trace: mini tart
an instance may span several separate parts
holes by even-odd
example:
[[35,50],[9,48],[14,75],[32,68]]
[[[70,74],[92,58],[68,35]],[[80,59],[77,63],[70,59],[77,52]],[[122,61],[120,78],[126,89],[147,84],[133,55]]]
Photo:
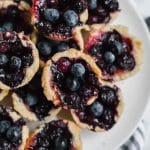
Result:
[[0,25],[0,29],[6,31],[15,31],[19,33],[20,32],[24,31],[25,34],[30,34],[32,32],[33,28],[31,24],[31,16],[30,9],[31,9],[28,3],[27,3],[23,0],[18,1],[18,2],[14,0],[3,0],[1,1],[0,2],[0,21],[1,19]]
[[94,62],[94,61],[90,56],[86,55],[83,53],[74,49],[70,49],[70,50],[60,53],[55,54],[52,58],[52,59],[47,62],[45,67],[44,68],[42,79],[42,85],[44,89],[44,93],[48,100],[52,100],[55,105],[59,105],[65,109],[76,109],[76,106],[78,109],[82,109],[84,105],[88,105],[90,104],[97,98],[98,94],[98,88],[100,85],[101,72],[100,71]]
[[[119,3],[118,0],[105,0],[99,1],[87,0],[88,2],[88,12],[89,16],[88,17],[87,24],[93,29],[101,28],[105,26],[107,25],[105,24],[109,24],[114,21],[117,17],[120,11],[119,7]],[[91,6],[91,2],[93,3]]]
[[14,91],[14,93],[12,94],[14,109],[20,113],[23,117],[29,119],[27,120],[36,121],[41,120],[45,119],[45,118],[50,116],[51,117],[57,115],[57,114],[60,110],[60,108],[56,107],[52,104],[52,102],[47,100],[43,93],[43,90],[41,86],[41,71],[39,71],[34,77],[29,84],[25,86]]
[[82,149],[82,145],[80,137],[80,130],[73,122],[65,120],[55,120],[41,126],[41,127],[35,130],[30,136],[27,142],[27,144],[25,150],[36,150],[41,148],[45,149],[54,150],[54,149],[61,150],[61,149],[66,150],[80,150]]
[[143,53],[142,42],[134,36],[130,35],[128,32],[128,28],[124,26],[109,26],[99,30],[93,30],[88,33],[85,41],[85,45],[84,52],[89,55],[93,57],[97,65],[98,65],[102,72],[102,78],[105,80],[112,80],[116,81],[125,79],[137,73],[139,70],[143,60]]
[[0,32],[0,88],[6,90],[18,88],[23,86],[27,84],[33,77],[37,71],[39,67],[39,59],[38,52],[35,46],[29,39],[29,38],[22,33],[16,34],[18,33],[12,32]]
[[32,40],[35,44],[39,52],[40,62],[40,66],[43,68],[44,67],[46,62],[55,54],[59,52],[65,51],[71,48],[74,48],[78,50],[83,50],[84,44],[83,40],[74,39],[70,39],[66,41],[59,41],[51,40],[47,38],[44,37],[44,36],[37,34],[34,32],[31,37]]
[[[53,40],[63,41],[75,37],[81,38],[82,36],[80,31],[83,29],[84,29],[84,24],[87,20],[88,19],[87,2],[86,0],[76,0],[72,1],[60,0],[49,0],[51,1],[45,0],[35,0],[33,1],[32,14],[32,22],[35,27],[35,28],[39,33],[44,35],[44,36]],[[65,12],[69,10],[74,11],[75,14],[76,12],[76,19],[72,22],[76,22],[71,25],[66,23],[64,17],[63,17]],[[55,18],[56,20],[56,16],[53,21],[44,15],[47,9],[56,9],[58,16],[56,21]]]
[[15,111],[10,107],[0,106],[0,149],[5,150],[5,149],[10,150],[24,150],[26,143],[27,139],[29,136],[29,132],[28,128],[25,123],[25,122],[21,116]]
[[110,129],[116,124],[122,113],[124,109],[124,104],[122,94],[120,90],[117,86],[108,84],[103,84],[99,89],[99,95],[97,99],[90,105],[89,106],[85,106],[84,109],[80,110],[76,109],[75,110],[71,110],[71,113],[73,118],[79,127],[86,129],[93,130],[91,131],[99,132],[106,131]]
[[8,95],[9,91],[5,90],[1,90],[0,88],[0,101],[1,101]]

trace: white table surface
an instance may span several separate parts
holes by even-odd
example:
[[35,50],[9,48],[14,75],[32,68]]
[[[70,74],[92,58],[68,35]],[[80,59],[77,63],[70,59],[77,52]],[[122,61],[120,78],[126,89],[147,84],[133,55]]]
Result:
[[[149,16],[150,18],[150,0],[135,0],[135,1],[137,4],[137,8],[141,13],[144,19],[145,18]],[[145,113],[144,118],[144,119],[146,123],[147,131],[146,129],[147,133],[147,136],[144,150],[150,150],[150,103]]]

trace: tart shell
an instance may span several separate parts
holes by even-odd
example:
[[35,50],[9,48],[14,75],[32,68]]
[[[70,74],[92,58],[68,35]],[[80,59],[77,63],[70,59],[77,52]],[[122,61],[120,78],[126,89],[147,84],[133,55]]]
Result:
[[[18,33],[18,36],[21,41],[23,46],[26,47],[30,45],[32,49],[33,62],[31,66],[27,67],[25,71],[25,75],[24,79],[23,79],[21,84],[16,87],[13,88],[15,89],[21,87],[27,84],[33,77],[38,70],[39,68],[39,56],[38,51],[34,44],[29,38],[30,37],[26,36],[22,33]],[[0,88],[6,90],[8,90],[13,89],[0,81]]]
[[[54,84],[53,81],[52,80],[53,76],[51,71],[50,69],[52,65],[52,61],[55,62],[61,58],[61,57],[76,58],[80,58],[87,62],[90,66],[92,70],[97,76],[101,84],[101,72],[99,68],[97,66],[94,61],[90,56],[78,51],[74,49],[70,49],[70,50],[64,52],[58,53],[53,56],[51,60],[47,61],[47,62],[43,70],[42,81],[42,86],[44,89],[44,93],[48,100],[52,100],[53,102],[56,106],[59,105],[61,100],[60,99],[57,93],[56,94],[57,88],[55,85],[53,87],[50,85],[51,83]],[[91,104],[96,98],[96,96],[91,97],[88,101],[88,104]]]
[[[26,143],[27,140],[29,136],[29,130],[27,126],[25,125],[23,125],[22,128],[22,133],[21,131],[22,135],[22,142],[18,148],[18,150],[24,150]],[[20,118],[21,120],[21,116],[15,111],[10,107],[1,106],[4,110],[5,108],[5,110],[8,114],[11,119],[15,122],[19,120]]]
[[[30,107],[29,109],[27,105],[25,105],[25,104],[22,99],[23,98],[21,98],[15,93],[13,93],[12,96],[14,109],[18,112],[25,118],[26,118],[31,121],[39,121],[39,120],[34,112],[30,111]],[[50,110],[48,114],[45,118],[51,116],[49,117],[53,117],[57,115],[61,109],[62,108],[56,108],[58,109],[54,109]]]
[[[67,124],[69,132],[72,134],[73,138],[73,143],[72,143],[74,147],[75,150],[82,150],[82,143],[80,137],[80,130],[73,122],[65,120],[62,120],[66,123],[68,123],[68,126]],[[37,129],[32,133],[27,141],[27,143],[25,149],[26,150],[28,150],[32,144],[33,140],[35,139],[37,134],[41,132],[45,126],[46,125],[41,125],[43,126],[39,126],[41,127]]]
[[9,91],[5,90],[0,90],[0,101],[1,101],[8,95]]
[[[132,46],[133,46],[132,53],[130,53],[134,56],[135,60],[135,68],[131,71],[124,71],[118,74],[116,72],[116,74],[112,76],[113,81],[118,81],[126,79],[136,74],[140,69],[141,65],[143,62],[143,55],[144,53],[142,43],[138,38],[132,35],[130,35],[127,27],[120,25],[115,25],[113,26],[109,26],[102,28],[100,27],[96,29],[94,29],[87,33],[85,39],[86,39],[85,42],[84,50],[83,52],[87,53],[87,51],[89,47],[87,43],[90,43],[88,42],[92,41],[92,37],[98,37],[101,32],[106,32],[110,31],[114,29],[118,31],[119,33],[125,37],[129,38],[130,40],[131,38]],[[107,80],[108,80],[108,77],[102,75],[102,79]]]
[[[71,110],[71,113],[74,120],[79,127],[83,129],[87,129],[95,132],[102,132],[106,131],[106,130],[98,126],[94,127],[93,126],[88,124],[81,121],[80,120],[78,116],[76,115],[75,110]],[[124,110],[125,104],[123,100],[123,96],[121,91],[119,88],[117,94],[119,102],[119,103],[116,109],[117,113],[117,115],[115,117],[115,122],[116,120],[115,124],[117,123],[122,115]],[[113,88],[115,86],[110,84],[111,83],[105,83],[105,85],[106,85]]]
[[[58,41],[63,41],[68,40],[74,37],[72,36],[74,35],[75,35],[79,37],[79,41],[80,40],[81,34],[81,32],[78,32],[84,28],[84,25],[80,25],[82,26],[77,26],[72,28],[72,35],[71,37],[67,38],[66,37],[59,34],[57,34],[54,32],[53,32],[48,35],[44,37],[46,37],[50,39]],[[38,4],[38,0],[34,0],[33,2],[32,13],[32,23],[33,25],[38,22],[39,17],[36,11],[38,11],[35,9],[39,9],[35,7],[37,7],[39,3]],[[80,22],[84,23],[83,24],[87,21],[88,17],[88,11],[86,8],[81,14],[80,12],[79,18]],[[38,32],[35,26],[34,27],[37,32]]]

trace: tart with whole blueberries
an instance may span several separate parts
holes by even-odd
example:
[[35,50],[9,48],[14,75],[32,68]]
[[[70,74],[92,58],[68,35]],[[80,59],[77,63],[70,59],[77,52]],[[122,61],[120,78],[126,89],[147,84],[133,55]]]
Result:
[[113,80],[115,81],[125,79],[133,75],[138,72],[142,63],[143,56],[143,52],[142,43],[140,40],[133,36],[128,33],[128,28],[123,26],[111,26],[98,30],[90,31],[87,37],[86,36],[84,52],[88,54],[93,57],[97,65],[98,65],[102,72],[102,76],[104,80]]
[[27,3],[23,0],[1,0],[0,3],[0,31],[10,31],[8,32],[14,31],[18,32],[18,33],[23,31],[26,34],[30,34],[32,32],[33,28],[31,24],[31,18],[30,7],[28,3]]
[[60,41],[69,39],[73,37],[76,37],[81,38],[82,36],[80,31],[84,28],[84,25],[88,18],[87,3],[87,1],[85,0],[35,0],[33,1],[32,14],[32,21],[35,28],[38,32],[46,37],[47,37],[54,40],[58,40]]
[[3,150],[24,150],[26,143],[27,139],[29,136],[29,132],[28,127],[27,127],[25,122],[21,116],[15,111],[10,107],[0,106],[0,149]]
[[89,16],[88,17],[87,24],[91,26],[93,28],[97,28],[105,26],[107,24],[108,24],[113,21],[117,17],[120,10],[119,8],[119,4],[118,0],[87,0],[88,4],[88,12]]
[[78,125],[82,128],[88,129],[96,132],[100,131],[106,131],[112,128],[116,123],[120,117],[122,113],[124,108],[124,104],[122,94],[120,90],[117,86],[113,85],[105,84],[107,85],[101,85],[101,88],[100,86],[99,91],[97,99],[90,105],[86,106],[81,110],[77,109],[71,110],[71,115],[72,113],[73,118],[77,124]]
[[13,94],[12,94],[14,109],[20,113],[23,117],[29,119],[27,120],[36,121],[41,120],[45,119],[45,118],[50,116],[51,117],[56,115],[60,110],[60,108],[54,106],[52,102],[47,100],[43,93],[43,90],[41,86],[41,69],[34,77],[29,84],[21,88],[15,90]]
[[25,150],[81,150],[82,145],[80,137],[80,130],[73,122],[65,120],[54,120],[43,125],[39,128],[34,131],[29,138],[27,142],[27,144]]
[[94,62],[94,60],[89,56],[81,52],[74,49],[70,49],[70,50],[63,52],[55,54],[52,58],[52,59],[47,62],[44,68],[42,79],[42,85],[44,89],[44,93],[46,96],[48,100],[52,100],[54,104],[62,107],[65,109],[74,109],[78,108],[83,109],[84,105],[88,105],[92,103],[98,96],[98,89],[101,83],[99,81],[101,76],[101,72]]
[[28,37],[29,36],[26,36],[22,33],[17,34],[16,32],[0,32],[0,88],[6,90],[18,88],[23,86],[29,82],[33,77],[37,71],[39,67],[39,59],[38,52],[35,46]]
[[38,36],[31,36],[33,37],[32,40],[36,45],[37,48],[39,52],[40,62],[40,66],[43,67],[44,67],[45,63],[55,54],[59,52],[61,52],[71,49],[69,48],[74,48],[78,50],[84,49],[83,48],[84,46],[84,42],[78,41],[75,39],[70,39],[66,41],[57,41],[51,40],[40,35],[36,35]]
[[9,91],[7,90],[1,90],[0,88],[0,101],[1,101],[7,96]]

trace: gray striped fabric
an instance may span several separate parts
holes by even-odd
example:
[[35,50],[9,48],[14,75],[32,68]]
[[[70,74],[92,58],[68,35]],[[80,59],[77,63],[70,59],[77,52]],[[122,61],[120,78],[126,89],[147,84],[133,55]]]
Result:
[[140,122],[138,127],[134,133],[126,143],[120,148],[117,150],[143,150],[145,142],[145,138],[146,134],[145,128],[144,121],[142,121]]

